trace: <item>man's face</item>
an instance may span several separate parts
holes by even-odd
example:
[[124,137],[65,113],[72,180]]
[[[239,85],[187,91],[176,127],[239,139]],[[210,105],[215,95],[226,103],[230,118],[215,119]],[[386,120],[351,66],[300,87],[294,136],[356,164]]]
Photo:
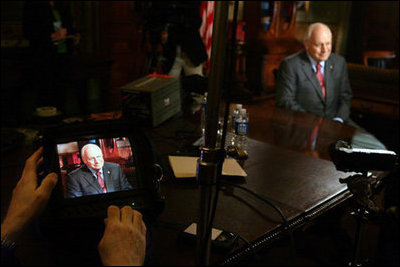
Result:
[[318,62],[322,61],[326,61],[329,57],[331,53],[332,47],[332,37],[330,31],[324,27],[318,27],[313,30],[309,40],[305,41],[305,47],[308,53]]
[[94,147],[90,147],[86,152],[83,158],[84,163],[89,167],[95,170],[99,170],[103,167],[104,163],[102,152],[99,148]]

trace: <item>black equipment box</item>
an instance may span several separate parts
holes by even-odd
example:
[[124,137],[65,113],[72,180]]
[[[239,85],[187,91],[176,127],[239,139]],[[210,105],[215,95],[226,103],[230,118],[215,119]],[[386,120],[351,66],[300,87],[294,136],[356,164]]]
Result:
[[181,111],[181,96],[179,79],[161,75],[148,75],[125,85],[120,88],[122,99],[122,110],[124,118],[134,118],[146,124],[154,127],[160,124],[175,115]]

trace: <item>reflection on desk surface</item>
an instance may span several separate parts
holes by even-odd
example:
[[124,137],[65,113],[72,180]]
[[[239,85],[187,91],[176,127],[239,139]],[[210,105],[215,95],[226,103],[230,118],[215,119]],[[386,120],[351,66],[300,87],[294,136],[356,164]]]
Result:
[[372,134],[361,128],[357,128],[328,119],[318,117],[311,114],[296,111],[257,104],[258,105],[247,105],[243,106],[249,111],[250,116],[249,137],[263,142],[273,144],[283,148],[287,148],[305,154],[324,159],[330,160],[328,149],[329,145],[339,140],[351,140],[354,147],[358,147],[374,149],[386,149],[384,145]]
[[[250,113],[248,149],[249,158],[243,163],[243,168],[248,175],[245,179],[237,183],[258,195],[266,198],[278,208],[293,227],[301,225],[330,210],[343,203],[352,196],[346,184],[340,183],[339,179],[353,175],[337,170],[329,155],[329,145],[339,140],[353,140],[354,144],[382,149],[381,143],[372,136],[360,129],[305,113],[256,104],[244,106]],[[266,245],[276,237],[286,235],[281,229],[283,222],[277,211],[253,196],[235,187],[224,185],[219,195],[213,227],[238,233],[257,246],[261,247]],[[173,178],[173,174],[169,174],[171,179],[161,185],[166,197],[166,207],[159,220],[187,225],[199,219],[199,189],[197,183],[181,183]],[[172,245],[163,243],[158,250],[160,262],[181,265],[194,264],[196,247],[192,246]],[[158,229],[156,234],[171,242],[175,240],[171,235],[178,235],[182,229],[175,231]],[[171,125],[177,125],[175,121],[153,130],[164,134],[171,130]],[[184,155],[183,138],[173,139],[178,145],[180,154]],[[161,148],[165,148],[165,142],[159,142]],[[188,129],[189,124],[183,124],[186,126],[178,129]],[[383,172],[377,172],[375,175],[383,175]],[[237,255],[243,252],[238,248]],[[310,141],[311,136],[316,139]],[[178,152],[172,150],[168,153]]]
[[[249,158],[242,164],[247,176],[239,181],[231,181],[267,199],[278,208],[293,227],[302,225],[346,202],[352,196],[345,184],[339,182],[339,178],[346,178],[352,174],[337,171],[330,158],[328,146],[339,140],[352,140],[354,145],[383,149],[382,144],[373,137],[361,129],[304,113],[271,107],[267,104],[258,104],[245,105],[250,115],[249,140]],[[179,237],[187,225],[199,221],[199,187],[195,180],[191,182],[181,182],[174,178],[172,173],[168,168],[168,164],[164,164],[165,177],[159,190],[165,197],[165,207],[153,229],[152,243],[155,247],[153,256],[160,265],[194,265],[196,261],[196,244],[181,243]],[[275,209],[239,188],[226,185],[220,190],[213,227],[240,234],[255,246],[264,247],[277,238],[287,235],[287,231],[283,231],[283,220]],[[184,116],[172,119],[156,127],[147,130],[157,153],[164,162],[168,162],[168,155],[198,156],[199,148],[190,145],[200,137],[200,120],[193,120],[193,115],[188,118]],[[9,153],[3,161],[13,162],[6,168],[2,168],[2,177],[18,179],[24,164],[15,159],[28,157],[29,151]],[[2,207],[6,207],[12,191],[12,183],[2,178],[2,185],[8,186],[8,193],[2,197]],[[41,263],[44,259],[41,253],[31,251],[30,264]],[[212,252],[212,262],[217,262],[227,256],[227,252]],[[232,253],[240,253],[245,244],[241,243]],[[30,251],[34,247],[27,243],[21,247]],[[168,223],[174,227],[166,227]]]

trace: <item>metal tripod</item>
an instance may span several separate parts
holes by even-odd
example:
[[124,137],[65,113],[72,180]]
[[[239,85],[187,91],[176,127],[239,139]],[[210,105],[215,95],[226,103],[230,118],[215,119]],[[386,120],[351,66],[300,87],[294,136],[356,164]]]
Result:
[[370,198],[373,194],[371,189],[372,185],[376,183],[376,178],[369,176],[367,172],[366,173],[353,175],[343,179],[338,179],[342,183],[346,183],[351,193],[354,195],[356,203],[358,207],[350,213],[356,220],[357,224],[355,234],[353,254],[352,260],[347,266],[361,266],[365,265],[366,260],[362,261],[360,258],[360,238],[361,234],[362,226],[370,220],[372,214],[377,212],[380,210],[377,206]]

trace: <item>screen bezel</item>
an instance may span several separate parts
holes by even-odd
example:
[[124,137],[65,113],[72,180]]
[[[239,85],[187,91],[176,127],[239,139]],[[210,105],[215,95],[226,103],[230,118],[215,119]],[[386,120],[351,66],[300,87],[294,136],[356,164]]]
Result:
[[[59,171],[60,177],[63,178],[63,172],[65,177],[65,185],[63,179],[62,180],[64,195],[65,200],[74,197],[67,197],[66,193],[66,186],[68,182],[68,174],[69,174],[77,169],[85,166],[86,165],[83,161],[82,155],[81,153],[83,146],[90,143],[98,145],[102,152],[103,156],[104,163],[109,162],[118,164],[126,177],[132,188],[138,188],[138,180],[135,174],[136,172],[136,156],[135,150],[131,144],[130,138],[123,136],[112,136],[108,137],[81,138],[79,139],[70,141],[66,143],[60,143],[56,144],[57,154],[59,159],[56,166]],[[120,138],[121,139],[126,138],[122,141],[128,141],[129,146],[125,146],[125,148],[129,149],[130,153],[128,152],[129,156],[126,157],[126,163],[130,163],[130,159],[132,159],[133,166],[135,169],[129,173],[129,166],[125,166],[119,163],[117,159],[121,159],[121,152],[117,153],[118,158],[112,159],[108,158],[106,149],[109,146],[105,145],[103,149],[102,144],[107,143],[107,141],[117,141],[112,139],[116,139]],[[73,164],[66,164],[62,166],[60,164],[60,157],[65,157],[65,153],[60,153],[59,145],[64,145],[64,149],[68,146],[70,147],[74,145],[69,143],[76,143],[77,148],[72,151],[76,152],[80,162],[72,169]],[[130,190],[126,190],[114,191],[116,192],[129,191]],[[108,194],[113,192],[101,193],[104,194]],[[69,171],[62,172],[67,169]],[[95,143],[91,142],[95,140]],[[114,145],[118,145],[115,142]],[[80,196],[76,198],[84,197]]]
[[105,121],[100,122],[94,122],[72,125],[64,125],[59,127],[49,128],[43,131],[43,140],[45,169],[45,173],[55,172],[61,177],[59,161],[57,148],[57,144],[94,139],[122,137],[128,138],[130,143],[131,149],[135,162],[136,185],[130,190],[91,195],[74,198],[64,198],[64,189],[61,178],[59,179],[51,197],[51,205],[53,209],[61,209],[66,206],[79,206],[94,203],[101,205],[113,204],[117,200],[129,197],[133,199],[137,196],[151,198],[155,198],[157,193],[157,184],[155,180],[155,170],[153,164],[155,160],[150,142],[146,135],[135,124],[125,121]]

